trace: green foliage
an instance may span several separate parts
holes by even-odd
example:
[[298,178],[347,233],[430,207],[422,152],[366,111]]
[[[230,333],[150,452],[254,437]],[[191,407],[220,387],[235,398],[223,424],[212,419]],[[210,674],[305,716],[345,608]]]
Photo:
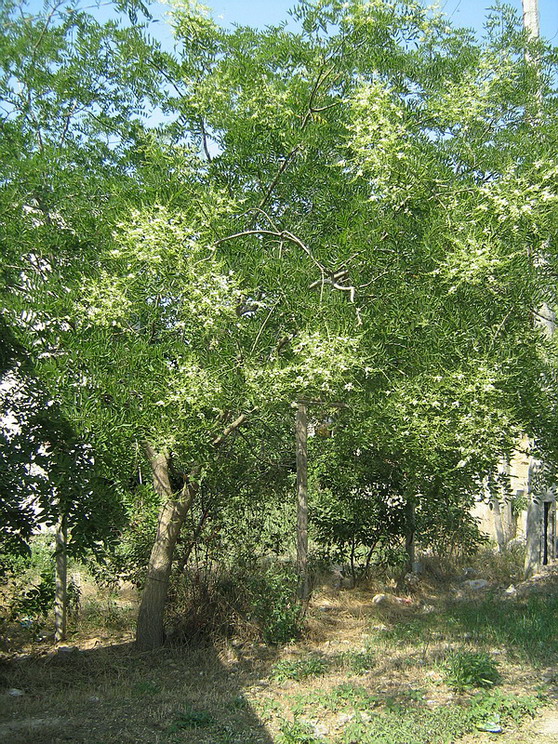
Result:
[[367,674],[372,670],[376,663],[375,654],[369,650],[363,651],[348,651],[342,654],[341,659],[342,665],[350,672],[357,675],[363,675]]
[[520,602],[514,603],[493,601],[486,599],[462,606],[458,604],[451,608],[450,616],[454,622],[471,634],[480,643],[503,644],[509,647],[522,658],[526,658],[541,664],[546,663],[550,657],[558,655],[558,639],[547,631],[553,625],[558,607],[558,598],[554,596],[540,596],[535,594]]
[[[192,509],[188,545],[208,543],[208,553],[232,542],[238,519],[232,506],[223,518],[214,516],[229,498],[235,507],[281,499],[292,471],[290,403],[303,398],[324,401],[323,411],[345,403],[329,443],[314,447],[314,521],[319,545],[365,568],[371,561],[400,559],[402,543],[413,535],[424,548],[475,548],[480,538],[467,513],[482,481],[525,431],[552,457],[558,437],[553,345],[532,325],[532,309],[554,298],[556,266],[556,54],[542,41],[537,50],[538,74],[532,68],[520,22],[508,9],[494,13],[482,42],[414,2],[303,3],[296,9],[297,27],[222,29],[193,2],[173,9],[177,55],[161,51],[139,23],[101,22],[77,6],[64,2],[35,15],[10,0],[0,10],[6,33],[0,52],[0,93],[7,104],[0,141],[2,286],[11,353],[0,374],[18,373],[26,393],[37,383],[34,404],[14,411],[22,435],[1,433],[0,482],[5,483],[6,552],[23,550],[37,522],[67,515],[71,550],[78,552],[118,538],[126,510],[128,525],[114,571],[141,581],[154,515],[144,487],[137,488],[138,442],[172,455],[177,490],[189,472],[199,473],[199,497]],[[269,574],[252,592],[254,616],[269,642],[283,642],[297,633],[298,621],[290,580]],[[241,413],[251,429],[231,433],[223,447],[212,445]],[[51,466],[42,483],[30,463]],[[35,517],[27,496],[38,496],[42,511]],[[161,126],[149,128],[149,116],[163,112]],[[279,544],[285,533],[266,534]]]
[[445,679],[446,683],[454,689],[461,692],[467,689],[475,687],[491,687],[499,682],[501,678],[494,660],[487,652],[457,651],[451,653],[447,658],[444,665]]
[[253,581],[247,586],[251,599],[253,611],[253,616],[262,629],[263,637],[266,642],[272,644],[284,644],[296,638],[300,635],[303,620],[300,605],[297,599],[297,578],[292,566],[271,566],[260,575],[255,576]]
[[281,736],[280,738],[281,744],[321,744],[323,739],[316,737],[310,724],[296,719],[293,721],[284,721],[280,726]]
[[328,669],[328,663],[322,658],[315,655],[311,655],[304,658],[298,659],[286,659],[282,660],[275,665],[271,672],[271,677],[280,682],[287,680],[293,680],[300,681],[309,677],[320,676],[324,675]]
[[16,600],[13,610],[18,616],[25,615],[36,618],[45,617],[51,610],[54,604],[55,584],[54,567],[50,566],[42,571],[39,576],[39,582],[27,590],[21,597]]
[[471,712],[477,728],[484,729],[492,724],[501,725],[512,724],[518,724],[526,717],[534,718],[537,712],[545,702],[543,697],[536,696],[511,694],[496,690],[490,693],[475,695],[472,701]]

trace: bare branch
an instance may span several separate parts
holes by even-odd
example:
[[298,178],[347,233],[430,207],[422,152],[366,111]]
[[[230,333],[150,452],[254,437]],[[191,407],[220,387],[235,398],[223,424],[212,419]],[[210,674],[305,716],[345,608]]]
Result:
[[222,433],[213,440],[212,445],[216,447],[220,446],[228,437],[246,421],[248,414],[243,413],[228,426],[224,430]]
[[295,154],[301,149],[301,145],[297,144],[286,157],[280,167],[276,175],[267,189],[262,199],[258,205],[258,209],[263,209],[270,197],[281,176],[288,166]]

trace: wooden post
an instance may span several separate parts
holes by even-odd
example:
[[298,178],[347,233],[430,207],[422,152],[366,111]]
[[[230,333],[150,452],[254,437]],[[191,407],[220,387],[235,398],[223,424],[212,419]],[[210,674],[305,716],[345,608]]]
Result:
[[296,418],[296,451],[297,473],[297,569],[299,580],[299,598],[303,601],[307,601],[309,597],[308,554],[308,497],[307,472],[308,468],[307,459],[307,404],[298,402]]
[[54,638],[55,642],[65,641],[67,628],[67,528],[65,516],[61,516],[57,525],[55,538],[56,542],[55,563],[56,567],[54,612],[55,618],[55,633]]

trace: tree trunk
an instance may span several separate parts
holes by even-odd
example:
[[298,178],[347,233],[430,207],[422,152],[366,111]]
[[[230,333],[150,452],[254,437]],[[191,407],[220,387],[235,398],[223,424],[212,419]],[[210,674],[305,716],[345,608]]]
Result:
[[407,557],[407,571],[412,572],[416,561],[415,538],[416,525],[415,512],[415,502],[410,497],[405,508],[406,515],[405,516],[405,549]]
[[54,638],[55,642],[60,642],[66,640],[67,622],[67,528],[65,516],[61,516],[57,525],[55,539],[56,543],[55,560],[55,598],[54,603],[55,631]]
[[309,597],[308,557],[308,509],[307,498],[308,494],[307,477],[307,405],[299,402],[296,417],[296,449],[297,471],[297,569],[299,580],[299,598],[306,602]]
[[536,480],[536,474],[539,472],[541,464],[533,455],[530,455],[527,479],[527,491],[528,503],[525,527],[526,549],[524,572],[525,578],[528,578],[540,568],[541,562],[541,549],[542,527],[543,522],[542,515],[542,506],[539,494],[535,494]]
[[183,523],[197,490],[196,484],[187,480],[179,493],[173,494],[169,476],[169,457],[167,452],[157,453],[147,444],[145,450],[152,469],[154,486],[158,494],[166,500],[160,512],[157,533],[151,553],[146,581],[141,600],[136,633],[136,645],[141,650],[150,650],[162,646],[164,639],[164,611],[166,602],[174,549]]
[[495,533],[498,548],[498,552],[501,553],[505,550],[505,538],[502,518],[501,505],[498,497],[498,493],[491,495],[491,501],[493,510],[493,514]]

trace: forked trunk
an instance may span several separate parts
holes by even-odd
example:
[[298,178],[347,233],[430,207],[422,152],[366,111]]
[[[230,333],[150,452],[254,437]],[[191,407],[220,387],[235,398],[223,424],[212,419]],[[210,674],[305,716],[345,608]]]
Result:
[[157,453],[147,444],[145,450],[153,472],[154,486],[157,492],[165,501],[160,513],[156,538],[151,552],[146,581],[141,600],[136,633],[136,645],[141,650],[150,650],[162,646],[164,639],[164,612],[172,563],[173,554],[180,531],[197,489],[195,484],[187,480],[179,493],[173,493],[169,476],[169,458],[167,453]]

